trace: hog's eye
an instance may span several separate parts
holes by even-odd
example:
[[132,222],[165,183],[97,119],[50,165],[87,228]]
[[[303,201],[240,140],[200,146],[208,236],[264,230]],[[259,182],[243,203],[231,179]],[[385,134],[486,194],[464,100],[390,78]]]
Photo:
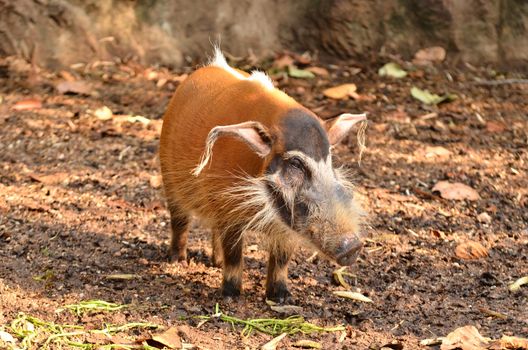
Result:
[[303,163],[299,157],[291,157],[288,162],[291,167],[299,170],[304,171],[305,168]]

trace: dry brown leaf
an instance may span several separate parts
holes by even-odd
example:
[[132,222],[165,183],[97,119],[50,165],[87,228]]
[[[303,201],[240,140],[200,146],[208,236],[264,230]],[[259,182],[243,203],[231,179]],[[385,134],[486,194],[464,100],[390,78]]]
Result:
[[285,337],[286,337],[287,333],[282,333],[282,334],[274,338],[265,344],[261,346],[261,350],[275,350],[277,347],[280,341]]
[[344,276],[343,278],[344,271],[347,267],[348,266],[344,266],[340,268],[333,271],[333,276],[335,281],[345,288],[348,289],[350,289],[351,288],[349,284],[345,281]]
[[489,346],[488,350],[528,350],[528,338],[520,338],[511,336],[507,336],[503,335],[501,339],[493,341],[491,345]]
[[34,181],[42,183],[46,185],[52,185],[61,183],[69,177],[69,173],[63,172],[59,172],[57,173],[45,175],[32,174],[28,174],[29,177]]
[[111,338],[108,335],[104,334],[90,333],[88,334],[87,334],[85,339],[88,343],[98,345],[105,345],[110,344],[113,342]]
[[156,84],[156,87],[160,88],[164,86],[168,81],[168,79],[166,78],[162,78],[158,80]]
[[62,69],[59,73],[59,74],[64,80],[69,81],[74,81],[76,80],[75,76],[71,73],[67,71],[63,70]]
[[415,55],[413,63],[421,65],[429,64],[432,62],[440,62],[444,60],[446,56],[446,51],[443,47],[435,46],[436,47],[431,47],[419,50]]
[[424,339],[420,341],[420,345],[425,346],[431,346],[440,345],[442,342],[444,338],[442,337],[438,337],[436,338],[430,338]]
[[312,62],[312,58],[309,52],[305,52],[301,54],[294,54],[294,57],[297,62],[302,65],[308,65]]
[[177,76],[172,78],[172,81],[181,82],[183,82],[188,76],[188,74],[183,74],[179,76]]
[[466,350],[482,350],[486,349],[489,339],[481,336],[476,327],[467,325],[469,326],[460,327],[448,334],[442,341],[441,350],[453,350],[457,349]]
[[374,302],[369,298],[360,293],[349,291],[334,291],[333,294],[337,296],[354,300],[363,302],[372,303]]
[[432,189],[433,192],[439,192],[441,197],[445,199],[456,200],[468,200],[472,201],[480,199],[480,194],[472,188],[464,184],[456,182],[457,183],[451,183],[447,181],[439,181]]
[[315,74],[316,75],[325,77],[329,76],[329,74],[328,70],[322,67],[309,67],[304,70],[306,70]]
[[479,307],[478,310],[484,314],[485,314],[488,316],[497,318],[502,319],[508,319],[508,315],[482,307]]
[[273,67],[280,69],[282,69],[294,64],[295,62],[294,58],[288,55],[283,55],[275,60],[273,63]]
[[308,340],[299,340],[293,344],[291,344],[295,347],[305,348],[318,349],[322,349],[322,345],[319,343],[314,341]]
[[459,244],[455,249],[455,255],[459,258],[466,260],[470,260],[479,259],[488,256],[488,249],[481,244],[477,242],[471,241]]
[[383,345],[380,349],[381,350],[403,350],[404,348],[403,344],[401,343],[397,343],[391,343]]
[[350,94],[350,95],[354,100],[358,101],[362,101],[371,102],[376,100],[376,96],[371,94],[367,94],[361,95],[355,92]]
[[500,133],[505,131],[506,129],[506,125],[503,123],[499,121],[487,121],[486,124],[486,129],[488,132],[495,133]]
[[143,116],[137,115],[115,115],[113,116],[113,120],[116,124],[129,123],[134,123],[138,122],[142,124],[144,125],[142,126],[147,126],[153,121]]
[[347,99],[348,97],[352,97],[355,93],[357,89],[356,85],[354,84],[345,84],[326,89],[322,93],[327,97],[334,99]]
[[173,326],[163,332],[152,335],[152,340],[153,340],[171,349],[180,349],[182,345],[181,339],[178,333],[178,328]]
[[509,290],[512,292],[516,292],[520,289],[522,285],[528,284],[528,276],[525,276],[518,279],[513,283],[508,286]]
[[112,280],[125,280],[140,279],[141,277],[140,275],[136,274],[113,274],[105,276],[105,279]]
[[275,311],[276,312],[288,314],[298,314],[302,312],[303,308],[299,306],[291,305],[270,305],[271,310]]
[[27,100],[23,100],[19,101],[12,106],[13,111],[14,110],[29,110],[42,108],[42,103],[40,100],[34,99],[25,99]]
[[56,87],[57,91],[61,94],[66,94],[70,93],[73,94],[86,95],[90,95],[92,90],[91,86],[87,82],[80,80],[75,81],[65,81],[58,83]]

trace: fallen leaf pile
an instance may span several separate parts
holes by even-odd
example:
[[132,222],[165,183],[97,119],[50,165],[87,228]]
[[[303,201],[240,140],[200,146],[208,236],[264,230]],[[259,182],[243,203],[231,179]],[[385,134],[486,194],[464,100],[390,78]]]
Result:
[[499,339],[495,340],[482,336],[476,327],[471,325],[467,325],[456,329],[450,333],[445,337],[430,339],[425,339],[420,342],[421,345],[426,346],[433,346],[441,343],[440,350],[528,350],[528,339],[504,335]]
[[458,349],[467,350],[475,350],[484,349],[491,339],[482,337],[476,327],[472,326],[466,326],[457,329],[447,335],[442,341],[441,350],[454,350]]

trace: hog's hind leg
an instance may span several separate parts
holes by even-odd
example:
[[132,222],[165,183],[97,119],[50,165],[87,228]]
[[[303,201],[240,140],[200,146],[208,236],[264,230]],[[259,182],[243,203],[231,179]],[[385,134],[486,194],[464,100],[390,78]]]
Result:
[[187,246],[188,230],[189,218],[188,214],[181,210],[177,204],[171,203],[169,207],[172,234],[171,235],[171,241],[169,251],[169,259],[171,262],[180,261],[186,261],[187,257]]
[[288,264],[291,257],[291,251],[288,247],[281,245],[276,245],[270,252],[268,266],[266,285],[266,298],[270,300],[282,303],[288,300],[291,295],[288,289]]
[[221,233],[218,229],[214,229],[212,235],[212,254],[211,258],[212,262],[212,265],[216,267],[222,267],[223,256],[222,248]]
[[222,231],[219,238],[221,244],[223,255],[223,272],[222,295],[225,297],[238,297],[241,292],[243,269],[243,238],[241,229],[231,228],[230,229]]

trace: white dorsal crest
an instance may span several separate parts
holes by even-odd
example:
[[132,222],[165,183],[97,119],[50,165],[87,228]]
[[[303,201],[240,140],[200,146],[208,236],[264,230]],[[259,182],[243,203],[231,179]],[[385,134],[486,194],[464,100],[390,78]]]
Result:
[[267,89],[274,89],[273,83],[270,77],[264,72],[255,70],[251,72],[250,76],[246,77],[236,70],[229,65],[226,60],[219,47],[214,47],[214,57],[209,61],[208,66],[212,66],[221,68],[228,72],[234,76],[241,80],[245,80],[254,81],[262,85]]

